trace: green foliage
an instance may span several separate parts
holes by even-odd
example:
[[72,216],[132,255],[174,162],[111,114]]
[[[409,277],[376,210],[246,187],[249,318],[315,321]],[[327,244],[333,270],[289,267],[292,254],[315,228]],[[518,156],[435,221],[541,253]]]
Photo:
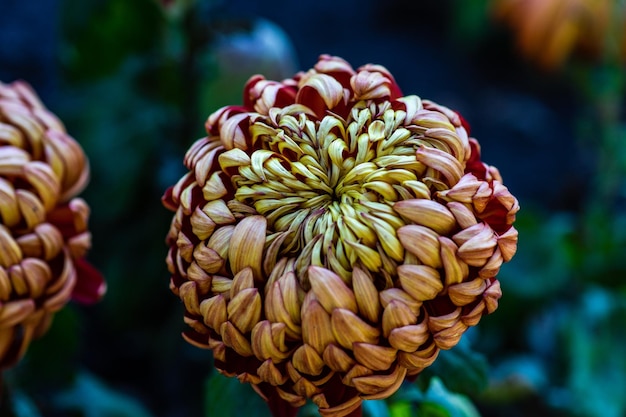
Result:
[[229,378],[215,372],[207,379],[205,386],[204,411],[204,417],[236,417],[240,416],[261,417],[267,417],[271,416],[268,408],[264,401],[253,390],[250,385],[241,383],[235,378]]
[[[430,380],[429,376],[439,376],[441,380],[448,388],[454,392],[470,395],[477,395],[487,387],[488,381],[488,367],[486,359],[483,355],[469,348],[466,335],[459,345],[450,350],[441,351],[436,361],[420,375],[419,380]],[[431,381],[431,385],[435,382]]]
[[438,377],[432,377],[429,381],[428,385],[425,389],[421,390],[415,386],[410,387],[406,387],[390,398],[390,417],[406,417],[410,416],[423,417],[479,417],[478,412],[472,403],[469,397],[451,392]]
[[[575,398],[579,398],[576,405],[579,415],[614,417],[622,416],[626,410],[626,400],[623,389],[626,384],[626,358],[623,351],[618,348],[626,345],[626,336],[623,331],[626,326],[626,301],[621,293],[616,294],[599,287],[590,287],[583,293],[574,310],[564,321],[562,330],[569,371],[565,376],[565,384]],[[589,385],[589,381],[599,381]]]
[[151,0],[100,0],[94,1],[64,0],[62,25],[63,35],[67,40],[63,45],[62,56],[69,78],[75,80],[93,80],[99,77],[106,76],[113,72],[131,56],[145,52],[155,47],[164,27],[164,19],[158,7],[158,2]]
[[[49,329],[41,339],[33,341],[29,349],[29,354],[26,360],[28,367],[19,368],[15,378],[31,379],[40,384],[67,384],[72,380],[74,370],[66,365],[77,360],[82,333],[81,328],[81,319],[78,311],[71,305],[58,312],[55,316]],[[49,360],[51,356],[57,359],[53,361]]]
[[6,413],[11,413],[15,417],[42,417],[33,401],[22,391],[17,390],[12,393],[11,400],[11,410]]
[[393,417],[389,409],[387,402],[383,400],[371,400],[363,402],[362,408],[364,416],[369,417]]
[[151,417],[152,415],[142,406],[132,398],[108,387],[95,377],[85,372],[80,372],[76,377],[74,384],[68,389],[59,393],[55,396],[53,401],[59,409],[67,413],[72,412],[78,412],[81,417]]
[[463,3],[463,7],[459,8],[455,8],[451,14],[451,35],[457,42],[461,42],[465,46],[473,46],[480,42],[487,34],[492,29],[491,25],[485,25],[486,16],[490,16],[490,8],[493,1],[487,0],[468,0]]

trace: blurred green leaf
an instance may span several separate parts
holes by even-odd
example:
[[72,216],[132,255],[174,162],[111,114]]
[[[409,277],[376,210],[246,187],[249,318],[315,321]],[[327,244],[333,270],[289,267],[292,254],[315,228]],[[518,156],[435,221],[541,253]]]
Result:
[[369,417],[391,417],[389,409],[387,403],[383,400],[367,400],[362,402],[362,407],[364,416]]
[[527,303],[533,299],[539,299],[547,297],[563,288],[566,282],[572,279],[571,269],[580,267],[580,262],[585,259],[584,249],[580,246],[576,232],[578,226],[576,217],[570,213],[554,213],[548,214],[539,210],[535,210],[531,207],[526,207],[519,214],[515,225],[519,232],[520,238],[516,255],[512,263],[504,267],[500,279],[505,290],[504,295],[512,291]]
[[16,390],[12,392],[11,399],[14,417],[43,417],[39,411],[34,403],[25,393],[20,390]]
[[85,417],[150,417],[152,416],[138,401],[107,386],[96,377],[84,371],[78,373],[75,381],[72,387],[57,394],[54,399],[55,404],[59,409],[67,411],[79,411]]
[[493,404],[500,404],[509,403],[527,398],[531,395],[537,395],[547,388],[549,383],[547,371],[539,355],[515,355],[504,360],[491,369],[491,381],[488,388],[480,394],[480,400],[489,402]]
[[490,27],[491,22],[490,9],[490,0],[471,0],[460,2],[459,7],[451,7],[453,24],[451,26],[452,36],[458,41],[463,42],[463,45],[473,45],[486,35],[487,31]]
[[419,389],[416,384],[404,384],[398,392],[388,399],[390,403],[389,408],[391,417],[407,417],[411,416],[426,417],[481,417],[471,401],[467,396],[450,391],[438,376],[433,376],[428,379],[428,386],[424,389]]
[[215,371],[206,381],[205,398],[205,417],[238,417],[242,416],[251,417],[267,417],[271,416],[268,406],[260,396],[254,391],[250,385],[242,383],[237,379],[224,376]]
[[597,287],[592,287],[583,294],[580,301],[574,308],[564,328],[565,349],[568,359],[566,384],[572,395],[577,400],[567,405],[575,412],[583,416],[600,417],[620,417],[626,414],[626,397],[624,397],[624,388],[626,384],[626,359],[623,348],[626,344],[626,336],[623,331],[626,326],[626,310],[623,299],[616,294]]
[[414,417],[413,407],[411,403],[407,401],[392,401],[389,407],[391,417]]
[[440,404],[431,402],[423,402],[420,406],[418,411],[416,415],[419,417],[452,417],[452,415],[445,407]]
[[453,391],[469,395],[475,395],[481,392],[488,384],[488,365],[485,357],[481,354],[470,349],[468,341],[462,341],[460,344],[449,350],[442,350],[439,355],[436,361],[420,375],[419,379],[424,378],[428,380],[429,377],[435,376],[439,377],[444,384]]
[[74,370],[66,365],[76,360],[78,352],[81,335],[80,327],[81,319],[74,305],[69,305],[54,314],[51,326],[45,334],[39,339],[34,340],[31,344],[23,361],[15,371],[19,380],[30,381],[34,385],[42,385],[46,384],[61,385],[69,383],[72,379]]
[[65,67],[71,78],[77,80],[89,80],[106,75],[117,69],[128,57],[152,48],[157,44],[163,25],[164,18],[159,9],[156,0],[113,0],[99,1],[65,0],[62,27],[66,41],[62,55]]
[[[467,417],[480,417],[480,415],[468,397],[450,392],[439,378],[433,377],[430,386],[425,395],[424,400],[420,406],[420,412],[419,416],[430,416]],[[423,408],[425,414],[421,414]]]

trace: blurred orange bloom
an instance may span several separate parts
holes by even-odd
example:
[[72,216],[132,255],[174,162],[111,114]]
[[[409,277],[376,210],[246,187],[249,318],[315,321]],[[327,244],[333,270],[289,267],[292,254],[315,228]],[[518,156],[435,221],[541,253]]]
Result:
[[575,54],[593,59],[612,54],[618,56],[621,50],[622,58],[626,57],[626,33],[623,29],[626,15],[624,6],[613,0],[496,0],[494,4],[494,14],[497,19],[509,25],[515,33],[518,46],[523,54],[546,69],[555,69],[561,67],[569,57]]

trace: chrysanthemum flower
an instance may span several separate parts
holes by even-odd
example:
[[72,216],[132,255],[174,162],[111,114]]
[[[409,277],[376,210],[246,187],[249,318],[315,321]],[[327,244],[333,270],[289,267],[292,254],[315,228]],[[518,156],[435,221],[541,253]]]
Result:
[[625,59],[621,52],[626,46],[626,33],[623,29],[626,22],[626,8],[622,3],[611,0],[494,0],[494,10],[496,18],[508,24],[514,31],[520,51],[527,57],[547,69],[556,69],[575,53],[594,58],[602,55],[612,54],[618,59]]
[[87,303],[96,301],[104,294],[106,286],[100,274],[83,259],[91,245],[90,234],[87,228],[89,208],[85,201],[75,197],[86,185],[89,174],[88,163],[81,148],[67,133],[58,118],[45,108],[33,90],[24,81],[7,84],[0,83],[0,347],[0,370],[14,365],[24,354],[32,339],[43,334],[47,329],[55,312],[64,306],[71,298]]
[[452,110],[415,96],[403,96],[392,75],[380,65],[366,65],[356,70],[339,57],[322,56],[313,69],[278,83],[255,75],[245,86],[243,106],[227,106],[210,115],[206,124],[208,136],[197,141],[189,150],[184,161],[189,171],[162,197],[165,206],[175,212],[167,240],[171,290],[180,297],[185,307],[186,341],[212,350],[218,371],[252,384],[276,415],[291,415],[310,398],[324,415],[345,416],[358,409],[363,399],[382,399],[394,393],[407,376],[415,376],[435,360],[440,350],[455,346],[464,332],[497,307],[501,292],[496,273],[516,252],[517,232],[512,226],[519,204],[502,183],[498,170],[481,162],[478,142],[470,137],[463,119]]

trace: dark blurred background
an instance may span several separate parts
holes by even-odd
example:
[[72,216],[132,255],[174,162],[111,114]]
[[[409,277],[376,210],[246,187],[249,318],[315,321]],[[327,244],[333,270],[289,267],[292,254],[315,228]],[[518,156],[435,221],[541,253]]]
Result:
[[[2,415],[27,416],[143,417],[269,415],[249,388],[212,371],[210,354],[182,341],[182,305],[169,291],[164,239],[172,215],[159,204],[163,191],[183,174],[182,158],[189,145],[202,136],[205,117],[223,105],[240,103],[242,87],[249,76],[260,72],[270,79],[281,79],[312,66],[321,53],[339,55],[356,67],[373,62],[388,68],[404,92],[434,100],[462,113],[482,146],[483,160],[500,168],[505,183],[522,205],[516,226],[520,234],[519,252],[500,274],[504,295],[498,311],[468,333],[460,346],[444,354],[423,376],[388,400],[366,402],[366,416],[591,416],[618,417],[626,415],[626,294],[624,257],[626,249],[624,82],[624,7],[618,1],[548,0],[542,2],[517,0],[348,0],[256,1],[234,0],[41,0],[34,2],[3,0],[0,9],[0,81],[23,79],[31,83],[49,109],[57,114],[91,159],[92,180],[82,195],[91,206],[92,262],[107,276],[108,293],[99,305],[87,307],[71,304],[58,313],[48,334],[33,343],[22,363],[6,375]],[[610,13],[595,13],[592,7],[605,7]],[[315,415],[307,407],[300,415]]]

